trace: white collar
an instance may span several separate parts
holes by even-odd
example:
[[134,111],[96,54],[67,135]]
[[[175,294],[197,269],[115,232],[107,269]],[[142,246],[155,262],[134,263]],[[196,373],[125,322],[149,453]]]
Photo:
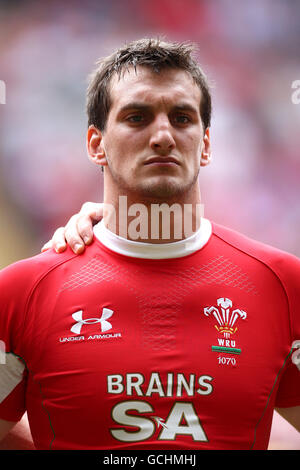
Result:
[[202,217],[199,230],[195,232],[189,237],[185,239],[170,243],[162,244],[156,244],[132,241],[119,236],[109,230],[105,227],[103,219],[94,227],[94,234],[101,243],[113,251],[126,256],[147,259],[163,259],[184,257],[201,249],[209,240],[212,232],[212,227],[209,220]]

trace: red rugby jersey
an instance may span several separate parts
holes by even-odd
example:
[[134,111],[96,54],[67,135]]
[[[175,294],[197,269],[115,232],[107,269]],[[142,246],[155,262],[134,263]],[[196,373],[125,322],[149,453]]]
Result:
[[136,243],[107,237],[98,234],[82,255],[77,256],[69,250],[59,255],[50,251],[16,263],[0,272],[0,338],[2,346],[0,370],[0,418],[16,422],[26,409],[35,446],[41,449],[267,449],[274,406],[285,407],[300,405],[299,351],[295,348],[300,337],[299,305],[300,261],[291,255],[249,239],[225,228],[205,221],[195,249],[192,239],[185,246],[180,242],[161,246]]

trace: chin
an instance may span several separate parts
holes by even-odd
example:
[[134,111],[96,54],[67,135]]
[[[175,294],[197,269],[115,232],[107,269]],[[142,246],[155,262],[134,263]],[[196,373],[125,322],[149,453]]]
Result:
[[139,188],[139,192],[142,197],[146,197],[147,199],[151,198],[157,200],[169,200],[180,196],[186,193],[190,189],[191,185],[186,185],[180,184],[174,181],[163,181],[165,182],[150,183]]
[[198,181],[198,173],[196,173],[187,181],[183,181],[183,178],[178,178],[169,176],[161,177],[163,176],[157,177],[130,178],[130,182],[119,175],[112,175],[117,185],[117,187],[126,193],[132,194],[141,201],[144,199],[148,201],[153,199],[153,202],[161,201],[162,202],[167,201],[172,202],[170,201],[178,199],[188,194]]

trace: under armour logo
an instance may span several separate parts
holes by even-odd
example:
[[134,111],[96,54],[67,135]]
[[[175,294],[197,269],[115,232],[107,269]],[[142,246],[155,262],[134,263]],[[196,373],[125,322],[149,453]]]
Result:
[[113,315],[114,311],[107,308],[103,308],[102,310],[102,314],[101,318],[95,318],[83,319],[82,316],[83,312],[82,310],[78,311],[73,314],[72,313],[72,318],[77,322],[71,327],[71,331],[76,334],[80,334],[82,326],[85,324],[89,324],[100,323],[102,333],[103,332],[107,331],[112,328],[112,324],[106,320],[109,318]]

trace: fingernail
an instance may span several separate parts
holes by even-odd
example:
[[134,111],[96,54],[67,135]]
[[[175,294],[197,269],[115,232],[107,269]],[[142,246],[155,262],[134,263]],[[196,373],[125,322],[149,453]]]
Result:
[[76,245],[75,243],[74,249],[75,253],[77,253],[82,250],[82,245],[77,243]]
[[90,242],[90,237],[86,235],[86,236],[83,237],[83,239],[86,245],[87,244]]

